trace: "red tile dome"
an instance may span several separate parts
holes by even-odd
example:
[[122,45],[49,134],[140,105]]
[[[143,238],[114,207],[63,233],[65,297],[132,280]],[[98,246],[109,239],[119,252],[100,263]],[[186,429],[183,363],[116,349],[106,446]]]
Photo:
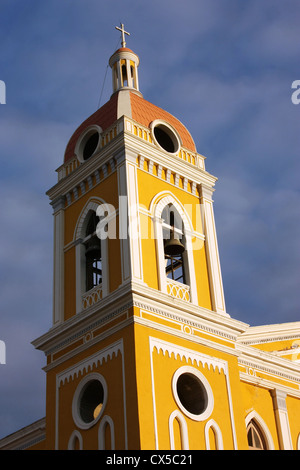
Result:
[[[128,109],[128,116],[139,124],[149,128],[151,123],[156,120],[163,120],[174,128],[180,136],[182,142],[182,146],[195,153],[196,149],[195,144],[191,135],[184,125],[176,118],[168,112],[144,99],[142,96],[132,91],[128,91],[130,98],[130,109]],[[91,125],[98,125],[104,131],[112,125],[115,121],[121,117],[118,113],[118,103],[120,96],[125,91],[120,91],[113,94],[110,100],[83,122],[74,133],[69,141],[65,151],[64,162],[66,162],[74,157],[75,147],[78,140],[82,133]]]

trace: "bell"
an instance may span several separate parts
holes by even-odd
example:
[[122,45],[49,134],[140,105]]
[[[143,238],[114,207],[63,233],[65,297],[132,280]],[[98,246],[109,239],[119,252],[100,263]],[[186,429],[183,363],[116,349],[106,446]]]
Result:
[[100,245],[95,242],[94,242],[89,245],[88,246],[85,253],[86,257],[90,259],[96,259],[100,258]]
[[185,251],[185,247],[184,246],[180,241],[179,239],[175,238],[174,230],[172,230],[170,235],[170,239],[166,241],[164,251],[165,249],[165,254],[171,256],[171,257],[180,255]]

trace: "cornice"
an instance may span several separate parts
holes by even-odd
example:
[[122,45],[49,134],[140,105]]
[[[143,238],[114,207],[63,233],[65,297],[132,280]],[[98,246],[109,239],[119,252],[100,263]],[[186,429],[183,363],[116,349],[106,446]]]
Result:
[[279,376],[295,382],[300,387],[300,364],[270,353],[272,352],[263,351],[259,349],[236,343],[236,349],[239,354],[238,359],[238,364]]
[[[81,187],[83,183],[88,181],[96,172],[110,164],[113,159],[115,159],[120,151],[131,152],[137,157],[141,155],[146,158],[163,167],[196,184],[202,184],[207,186],[212,189],[218,179],[207,172],[205,169],[184,160],[176,155],[171,155],[157,147],[156,145],[145,140],[126,130],[126,121],[128,121],[128,117],[122,116],[113,126],[118,128],[117,135],[102,147],[99,152],[83,163],[79,164],[75,169],[66,176],[62,178],[51,188],[46,193],[52,202],[53,201],[75,191],[77,187]],[[195,153],[195,158],[205,158]]]
[[[72,343],[89,332],[105,323],[107,323],[132,307],[137,307],[157,314],[163,317],[179,321],[191,328],[195,327],[207,334],[234,342],[239,334],[248,326],[240,322],[182,300],[177,299],[142,284],[130,282],[120,287],[99,302],[69,319],[57,326],[53,327],[46,333],[32,342],[34,347],[43,351],[47,355],[54,353]],[[120,328],[125,326],[131,322],[129,321],[121,323]],[[93,341],[98,342],[99,338]]]
[[79,166],[71,173],[67,176],[63,178],[56,184],[46,192],[51,201],[59,197],[73,191],[75,187],[78,187],[84,181],[85,181],[97,171],[101,169],[104,166],[108,164],[114,155],[124,143],[124,137],[123,133],[120,133],[102,149],[88,160]]
[[269,325],[264,325],[249,327],[245,333],[241,335],[238,341],[242,344],[250,345],[253,344],[259,344],[295,339],[300,339],[300,322],[291,322],[289,323],[285,323]]
[[131,133],[124,131],[124,140],[126,148],[130,148],[138,155],[140,155],[156,164],[168,169],[175,173],[177,173],[181,176],[186,178],[198,184],[204,183],[211,187],[215,185],[217,178],[212,175],[205,170],[182,159],[175,155],[171,155],[161,150],[153,144],[151,144],[136,136]]
[[203,327],[214,327],[216,331],[223,331],[223,335],[226,335],[235,341],[238,336],[245,332],[249,325],[238,320],[233,319],[228,315],[224,315],[186,301],[178,299],[162,292],[144,285],[142,286],[137,283],[132,283],[133,300],[141,305],[147,304],[154,311],[168,312],[168,314],[178,316],[183,319],[188,323],[203,321]]
[[0,450],[23,450],[28,448],[46,439],[46,435],[45,430],[46,424],[46,420],[47,419],[43,418],[11,434],[5,437],[0,440]]
[[58,325],[54,326],[47,332],[33,341],[32,343],[35,348],[44,351],[46,355],[55,352],[73,341],[79,337],[87,333],[97,326],[115,317],[126,310],[133,306],[130,293],[130,284],[124,284],[115,291],[105,297],[99,302],[84,310]]

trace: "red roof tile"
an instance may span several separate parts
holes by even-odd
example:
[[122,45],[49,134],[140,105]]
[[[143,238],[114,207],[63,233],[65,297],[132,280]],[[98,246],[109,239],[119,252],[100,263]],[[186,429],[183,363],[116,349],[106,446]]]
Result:
[[150,127],[151,122],[157,119],[163,120],[170,124],[177,131],[181,138],[183,146],[192,151],[197,151],[193,140],[190,134],[186,128],[179,120],[169,113],[161,108],[156,106],[137,95],[131,92],[131,97],[132,119],[145,126]]
[[65,152],[64,160],[65,162],[73,158],[76,144],[78,139],[84,130],[88,127],[92,125],[98,125],[104,130],[111,126],[115,122],[117,118],[117,95],[113,95],[110,100],[88,118],[80,125],[74,133],[69,141],[67,146]]

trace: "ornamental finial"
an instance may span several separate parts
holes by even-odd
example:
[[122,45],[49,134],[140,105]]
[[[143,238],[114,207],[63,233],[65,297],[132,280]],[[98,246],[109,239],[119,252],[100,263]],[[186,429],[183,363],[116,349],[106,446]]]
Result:
[[130,33],[126,31],[125,32],[124,25],[125,24],[120,24],[120,27],[116,27],[114,28],[120,31],[121,31],[122,35],[122,47],[125,48],[126,44],[125,39],[125,35],[126,33],[129,37],[130,35]]

